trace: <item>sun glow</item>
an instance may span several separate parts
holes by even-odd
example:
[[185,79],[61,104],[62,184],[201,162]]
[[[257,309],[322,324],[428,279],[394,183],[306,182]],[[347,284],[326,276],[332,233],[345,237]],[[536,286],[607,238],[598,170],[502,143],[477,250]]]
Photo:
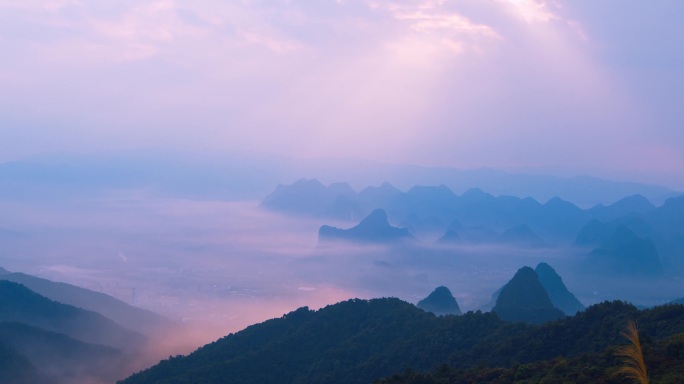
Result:
[[538,22],[548,22],[559,18],[554,13],[550,11],[548,6],[545,3],[534,0],[498,0],[501,2],[510,7],[515,14],[529,23]]

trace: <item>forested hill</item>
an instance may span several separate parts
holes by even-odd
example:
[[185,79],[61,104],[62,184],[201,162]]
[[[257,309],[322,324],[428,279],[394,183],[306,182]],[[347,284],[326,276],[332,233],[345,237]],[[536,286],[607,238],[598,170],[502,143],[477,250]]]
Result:
[[639,323],[646,345],[684,332],[684,306],[674,305],[639,311],[634,306],[620,302],[603,303],[591,307],[575,316],[538,326],[503,322],[493,313],[470,312],[464,315],[436,317],[398,299],[376,299],[368,301],[355,299],[329,306],[317,311],[301,308],[282,317],[252,326],[207,345],[187,356],[172,357],[121,382],[125,384],[146,383],[335,383],[368,383],[404,370],[426,371],[448,362],[453,369],[467,369],[479,366],[499,367],[505,369],[560,357],[575,359],[587,354],[599,354],[616,345],[625,344],[619,333],[630,319]]

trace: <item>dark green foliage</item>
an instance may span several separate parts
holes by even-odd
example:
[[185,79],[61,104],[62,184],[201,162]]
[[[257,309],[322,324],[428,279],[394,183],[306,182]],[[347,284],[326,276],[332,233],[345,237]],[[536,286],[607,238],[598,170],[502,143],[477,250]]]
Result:
[[446,315],[450,314],[457,315],[461,314],[460,308],[456,300],[453,296],[450,290],[447,287],[441,286],[435,289],[429,296],[417,303],[417,307],[429,312],[433,313],[436,315]]
[[507,321],[516,322],[523,322],[535,324],[539,324],[564,317],[563,312],[553,306],[548,294],[541,284],[535,271],[529,267],[522,267],[515,275],[503,288],[499,294],[493,310],[498,316]]
[[437,361],[444,360],[457,349],[466,350],[503,324],[494,314],[471,313],[461,316],[436,317],[398,299],[376,299],[371,301],[351,300],[326,307],[316,312],[303,308],[282,317],[249,327],[241,332],[227,336],[198,350],[189,356],[172,358],[127,379],[124,383],[219,383],[224,377],[231,377],[231,383],[367,383],[395,372],[398,367],[412,367],[423,370],[428,369]]
[[[653,374],[673,380],[680,378],[679,373],[667,371],[667,365],[684,354],[684,306],[672,305],[641,311],[623,302],[608,302],[593,306],[575,316],[540,325],[502,322],[494,313],[470,312],[460,316],[435,317],[397,299],[351,300],[326,307],[316,312],[303,308],[279,318],[255,325],[205,346],[188,356],[172,357],[121,382],[126,384],[145,383],[368,383],[386,376],[384,383],[511,383],[552,383],[575,382],[618,383],[612,374],[621,361],[614,355],[614,347],[625,343],[620,333],[629,320],[634,320],[639,326],[649,368]],[[673,363],[677,368],[683,363]]]
[[[507,367],[488,367],[482,366],[460,369],[444,364],[438,369],[426,373],[406,372],[376,381],[375,384],[459,384],[492,383],[577,383],[620,384],[625,383],[625,377],[616,373],[622,362],[616,354],[616,347],[610,345],[603,352],[586,354],[570,358],[558,357]],[[646,362],[648,366],[651,383],[676,384],[684,382],[684,356],[680,355],[684,334],[677,334],[664,339],[650,342],[644,345]]]

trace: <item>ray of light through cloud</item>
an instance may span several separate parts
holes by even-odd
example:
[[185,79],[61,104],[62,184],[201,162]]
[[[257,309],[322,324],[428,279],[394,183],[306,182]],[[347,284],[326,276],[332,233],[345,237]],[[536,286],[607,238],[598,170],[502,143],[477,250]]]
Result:
[[[361,0],[309,2],[267,1],[221,2],[206,0],[191,3],[169,0],[107,2],[63,1],[0,1],[0,46],[5,54],[0,62],[0,112],[3,161],[42,152],[115,149],[156,146],[196,150],[233,151],[239,149],[301,157],[357,157],[383,161],[472,168],[484,166],[514,169],[563,169],[578,174],[665,183],[680,188],[684,182],[674,173],[684,165],[681,129],[676,129],[679,116],[676,100],[682,100],[682,88],[667,84],[666,79],[681,79],[681,60],[664,44],[651,43],[681,37],[681,28],[667,10],[672,1],[640,6],[611,2],[617,18],[606,21],[599,16],[611,7],[585,2],[522,0],[405,1]],[[632,64],[636,54],[626,54],[627,22],[641,17],[646,36],[635,41],[634,49],[648,49],[640,67]],[[669,65],[647,65],[668,59]]]

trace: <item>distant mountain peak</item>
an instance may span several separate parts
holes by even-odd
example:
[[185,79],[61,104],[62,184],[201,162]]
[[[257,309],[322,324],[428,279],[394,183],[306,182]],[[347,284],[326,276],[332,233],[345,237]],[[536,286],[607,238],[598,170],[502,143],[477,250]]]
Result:
[[438,316],[451,314],[460,316],[461,312],[459,305],[449,289],[444,286],[438,287],[425,298],[417,303],[417,307],[422,309],[427,312],[431,312]]
[[326,186],[316,179],[311,179],[301,178],[293,183],[292,186],[301,187],[314,187],[319,188],[317,187],[326,188],[324,187]]
[[464,192],[462,196],[471,195],[475,196],[480,195],[486,195],[486,194],[482,189],[475,187],[465,190],[467,191],[465,192]]
[[365,228],[369,227],[373,228],[378,227],[390,226],[387,214],[384,209],[375,209],[359,223],[357,227]]
[[547,292],[539,280],[537,273],[531,267],[523,267],[518,270],[514,276],[502,289],[498,296],[493,310],[498,316],[504,320],[515,322],[542,323],[564,317],[564,313],[559,309],[554,306]]
[[549,264],[543,262],[538,264],[535,270],[538,276],[540,282],[548,294],[550,299],[554,306],[562,310],[567,315],[571,316],[584,309],[585,308],[567,288],[562,279],[557,273]]
[[656,208],[653,205],[647,198],[640,194],[636,194],[628,196],[627,196],[621,199],[612,205],[628,203],[633,204],[640,204],[647,205],[651,207]]
[[471,188],[467,190],[461,195],[461,199],[469,200],[484,199],[488,198],[493,197],[493,196],[483,191],[482,189],[478,188]]
[[348,183],[344,182],[335,182],[337,183],[332,183],[327,187],[331,192],[339,194],[345,196],[355,196],[356,192],[354,190]]
[[545,242],[537,235],[534,232],[527,224],[521,224],[520,225],[512,227],[508,229],[498,237],[499,242],[503,243],[533,247],[541,247],[545,246]]
[[597,248],[593,250],[585,261],[585,266],[590,272],[617,275],[635,276],[639,275],[644,276],[649,276],[659,275],[663,272],[659,254],[653,242],[648,238],[643,238],[637,235],[628,227],[624,225],[618,225],[610,236]]
[[544,205],[548,207],[561,208],[569,208],[567,207],[577,208],[575,205],[568,201],[564,200],[559,197],[553,197],[544,204]]
[[406,228],[400,228],[390,225],[386,212],[382,209],[377,209],[373,211],[357,225],[348,229],[341,229],[325,225],[319,228],[319,241],[342,240],[363,243],[388,243],[407,240],[415,240],[410,234]]
[[447,231],[442,237],[437,240],[437,243],[444,244],[448,244],[461,243],[462,239],[459,235],[455,230],[447,230]]

